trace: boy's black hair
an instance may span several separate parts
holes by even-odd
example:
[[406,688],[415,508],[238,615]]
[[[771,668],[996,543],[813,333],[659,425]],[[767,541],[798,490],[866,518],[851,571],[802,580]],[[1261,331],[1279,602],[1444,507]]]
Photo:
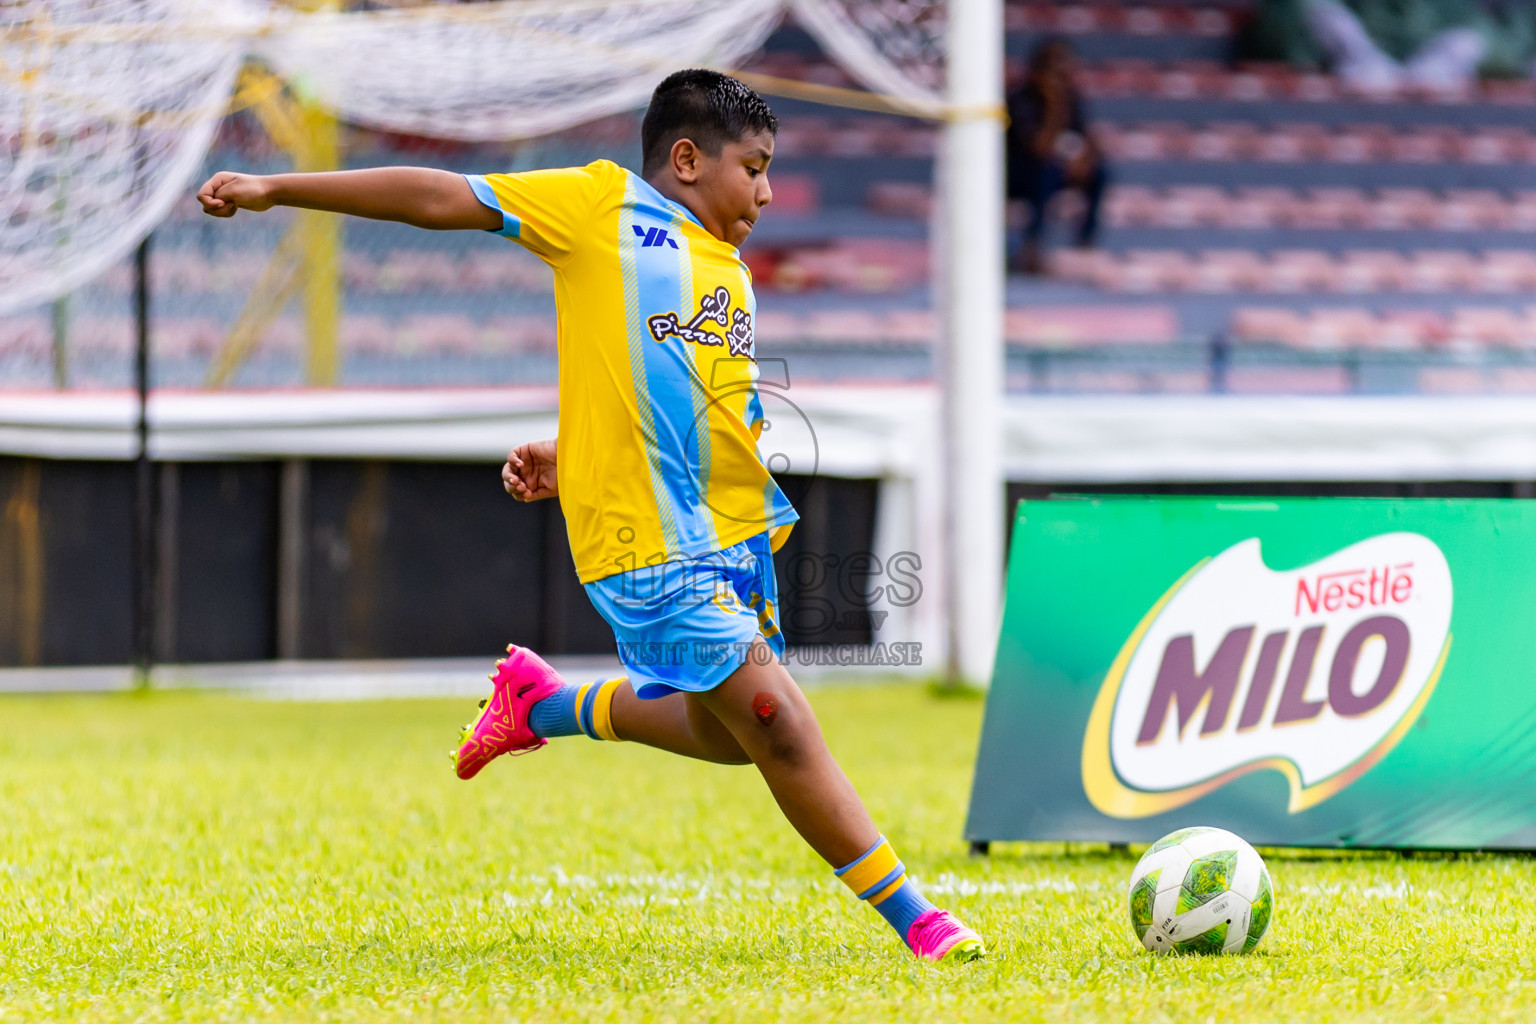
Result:
[[712,70],[690,69],[673,73],[663,80],[654,91],[641,128],[643,158],[642,175],[648,177],[667,162],[672,147],[679,139],[688,138],[711,156],[717,156],[725,144],[759,132],[778,133],[778,120],[766,103],[758,94],[739,80]]

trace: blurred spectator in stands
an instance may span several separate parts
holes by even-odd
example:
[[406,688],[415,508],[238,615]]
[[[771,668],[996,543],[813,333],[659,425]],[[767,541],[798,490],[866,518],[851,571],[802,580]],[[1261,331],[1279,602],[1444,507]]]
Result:
[[1327,67],[1350,84],[1365,90],[1394,90],[1406,86],[1450,90],[1473,82],[1479,74],[1494,77],[1529,77],[1536,54],[1536,0],[1264,0],[1252,37],[1255,57],[1280,58],[1299,65]]
[[1020,248],[1012,254],[1015,263],[1028,273],[1041,273],[1043,262],[1040,246],[1050,200],[1064,189],[1080,190],[1086,203],[1076,237],[1079,247],[1093,246],[1106,179],[1103,155],[1088,133],[1083,102],[1074,80],[1075,53],[1065,39],[1052,37],[1041,41],[1033,52],[1024,84],[1008,96],[1007,171],[1008,196],[1026,202],[1029,218]]

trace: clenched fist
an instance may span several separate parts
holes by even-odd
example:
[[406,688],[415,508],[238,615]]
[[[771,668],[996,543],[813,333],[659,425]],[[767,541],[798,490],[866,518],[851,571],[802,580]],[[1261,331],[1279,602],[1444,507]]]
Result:
[[241,209],[257,212],[268,210],[274,204],[263,176],[221,171],[212,176],[198,191],[197,197],[205,213],[218,217],[232,217]]

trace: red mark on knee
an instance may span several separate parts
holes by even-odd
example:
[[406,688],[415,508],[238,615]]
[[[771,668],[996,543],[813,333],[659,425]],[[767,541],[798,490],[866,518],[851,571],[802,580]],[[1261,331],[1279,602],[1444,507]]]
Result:
[[778,701],[773,695],[766,693],[759,693],[753,698],[752,707],[753,711],[760,724],[769,725],[774,721],[778,712]]

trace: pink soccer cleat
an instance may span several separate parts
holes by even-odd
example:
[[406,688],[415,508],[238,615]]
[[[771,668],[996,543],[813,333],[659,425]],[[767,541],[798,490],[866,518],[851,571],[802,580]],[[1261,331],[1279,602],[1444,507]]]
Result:
[[914,921],[906,937],[907,944],[918,958],[938,962],[966,962],[983,957],[986,951],[981,937],[974,931],[964,926],[947,910],[934,909],[925,912]]
[[456,775],[465,781],[473,777],[488,763],[502,754],[522,754],[546,745],[546,740],[534,734],[528,724],[528,712],[532,705],[554,693],[563,684],[557,672],[532,651],[509,644],[507,656],[496,663],[496,672],[489,676],[493,683],[493,695],[480,702],[480,714],[460,732],[460,747],[452,754]]

